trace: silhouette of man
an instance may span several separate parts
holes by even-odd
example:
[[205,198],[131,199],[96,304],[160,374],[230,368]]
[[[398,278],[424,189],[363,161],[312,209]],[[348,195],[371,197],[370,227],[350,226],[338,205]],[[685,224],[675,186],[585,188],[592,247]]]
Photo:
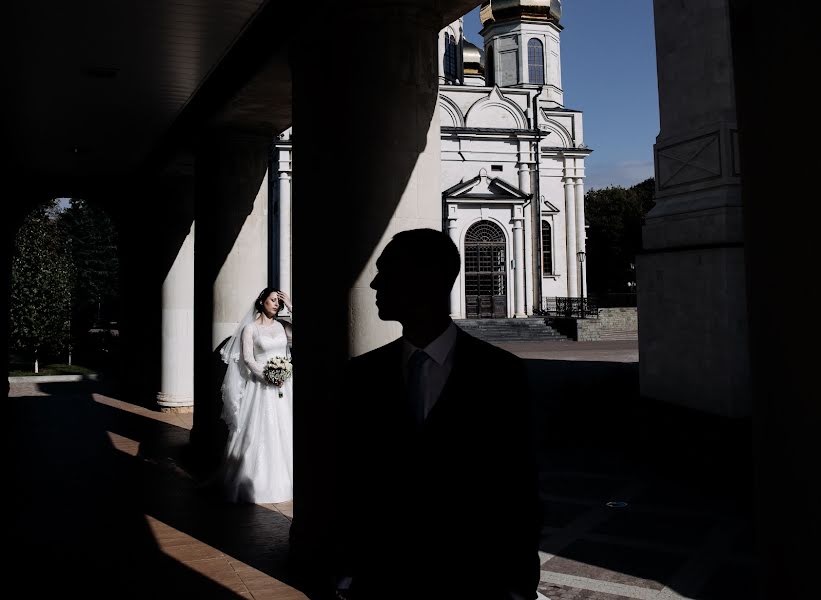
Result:
[[458,249],[446,235],[428,228],[397,233],[376,262],[378,272],[372,282],[380,319],[399,321],[403,327],[403,337],[350,361],[340,419],[339,486],[339,529],[337,533],[337,597],[357,600],[378,598],[532,600],[539,580],[538,547],[541,519],[529,433],[526,376],[523,363],[511,354],[464,333],[450,320],[449,295],[461,265]]

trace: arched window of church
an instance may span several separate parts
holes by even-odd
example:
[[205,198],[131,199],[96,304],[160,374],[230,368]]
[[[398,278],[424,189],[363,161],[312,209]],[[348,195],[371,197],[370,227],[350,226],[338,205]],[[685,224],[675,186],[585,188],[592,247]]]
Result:
[[553,275],[552,250],[552,232],[550,224],[546,221],[542,221],[542,269],[544,275]]
[[539,39],[533,38],[528,41],[528,56],[529,78],[529,82],[533,84],[545,84],[544,73],[544,54],[542,42]]
[[457,78],[457,47],[455,37],[447,32],[445,35],[445,47],[444,64],[445,78],[449,81],[455,81]]
[[493,86],[495,78],[494,67],[494,53],[493,46],[491,45],[487,47],[486,56],[486,60],[485,77],[487,86]]

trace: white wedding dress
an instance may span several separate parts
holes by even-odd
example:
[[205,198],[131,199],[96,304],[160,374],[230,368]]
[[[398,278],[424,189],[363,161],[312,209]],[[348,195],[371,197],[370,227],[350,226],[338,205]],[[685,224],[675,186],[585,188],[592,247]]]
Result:
[[292,435],[293,379],[289,378],[280,388],[265,382],[262,369],[271,357],[289,355],[290,333],[278,320],[265,327],[253,321],[242,330],[241,359],[250,372],[237,409],[235,426],[230,426],[223,473],[223,485],[227,500],[234,502],[277,503],[291,500],[293,496],[293,456]]

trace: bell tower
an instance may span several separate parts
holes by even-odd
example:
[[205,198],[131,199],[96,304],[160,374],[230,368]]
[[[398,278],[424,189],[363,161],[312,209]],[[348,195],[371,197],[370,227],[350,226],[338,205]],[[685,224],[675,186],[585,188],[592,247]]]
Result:
[[560,35],[561,0],[487,0],[481,6],[480,17],[483,27],[480,33],[484,37],[485,53],[485,66],[487,85],[497,85],[501,87],[542,87],[541,99],[557,106],[563,106],[563,94],[561,82]]

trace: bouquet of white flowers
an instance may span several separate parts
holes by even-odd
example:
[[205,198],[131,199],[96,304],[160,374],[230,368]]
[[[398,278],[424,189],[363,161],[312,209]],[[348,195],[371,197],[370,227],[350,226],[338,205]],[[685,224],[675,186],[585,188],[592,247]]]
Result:
[[279,393],[279,397],[283,396],[281,388],[285,381],[291,377],[293,369],[291,360],[287,357],[281,356],[276,356],[269,359],[263,370],[263,375],[268,382],[280,388]]

